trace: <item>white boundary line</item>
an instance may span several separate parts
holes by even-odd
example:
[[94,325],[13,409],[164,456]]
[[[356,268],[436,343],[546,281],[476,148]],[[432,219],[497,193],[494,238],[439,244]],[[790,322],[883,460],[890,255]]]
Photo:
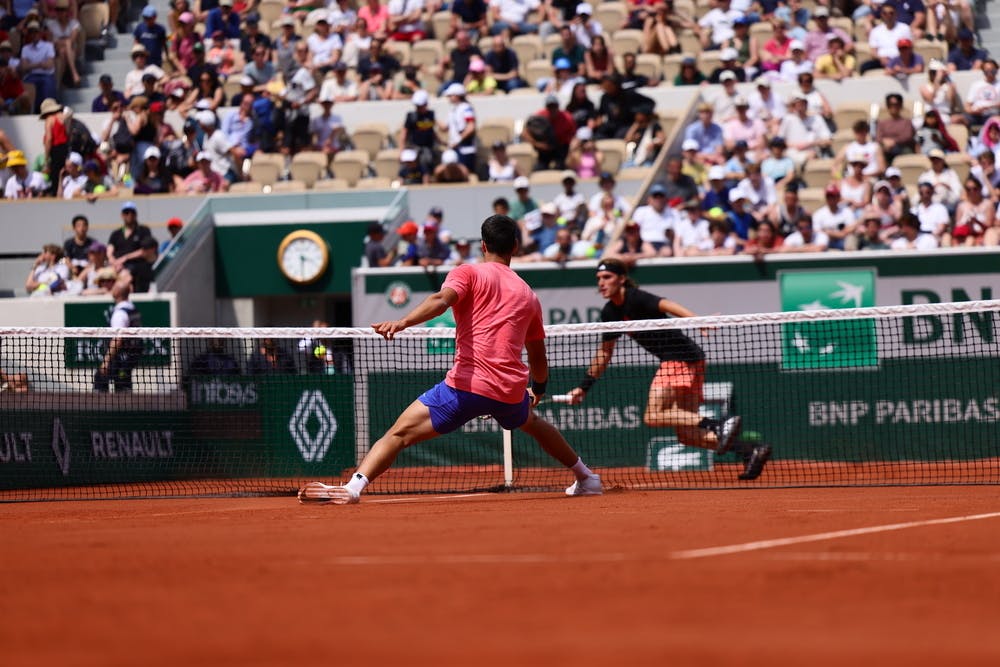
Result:
[[784,546],[829,540],[847,537],[902,530],[910,528],[957,523],[1000,517],[1000,511],[990,513],[908,522],[820,533],[795,537],[749,542],[739,544],[674,552],[669,555],[672,560],[687,560],[749,552]]

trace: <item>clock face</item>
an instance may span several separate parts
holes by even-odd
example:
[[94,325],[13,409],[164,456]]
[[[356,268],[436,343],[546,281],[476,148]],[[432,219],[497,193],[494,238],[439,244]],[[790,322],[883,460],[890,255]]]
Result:
[[280,245],[278,253],[278,262],[280,270],[287,279],[298,284],[309,284],[319,279],[326,270],[329,262],[329,254],[327,246],[324,240],[316,234],[307,230],[298,230],[287,235]]

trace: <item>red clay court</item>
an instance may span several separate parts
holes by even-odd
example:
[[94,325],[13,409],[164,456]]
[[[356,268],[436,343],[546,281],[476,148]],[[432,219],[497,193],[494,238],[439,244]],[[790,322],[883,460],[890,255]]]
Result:
[[549,493],[393,497],[369,496],[359,506],[299,506],[294,498],[182,499],[0,504],[2,532],[3,665],[304,665],[308,664],[577,665],[1000,665],[1000,635],[995,631],[1000,594],[1000,503],[994,486],[609,493],[597,498],[568,498]]

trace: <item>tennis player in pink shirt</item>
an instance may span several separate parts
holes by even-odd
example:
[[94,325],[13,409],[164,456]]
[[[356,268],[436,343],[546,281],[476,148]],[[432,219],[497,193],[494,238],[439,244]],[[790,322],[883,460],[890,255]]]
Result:
[[[577,480],[565,491],[570,496],[599,495],[603,492],[600,478],[587,467],[558,430],[531,410],[545,394],[548,372],[540,302],[531,289],[508,265],[518,248],[519,228],[511,218],[497,214],[485,220],[481,228],[483,263],[461,265],[449,273],[440,291],[427,298],[402,319],[372,324],[375,331],[390,341],[398,332],[427,321],[452,308],[456,324],[456,353],[453,367],[442,382],[429,389],[403,411],[393,426],[374,444],[346,485],[339,486],[310,481],[297,494],[301,503],[356,504],[367,485],[391,466],[403,448],[455,430],[476,417],[491,416],[508,431],[519,428],[535,439],[546,452],[573,472]],[[521,350],[527,348],[528,368],[521,361]]]

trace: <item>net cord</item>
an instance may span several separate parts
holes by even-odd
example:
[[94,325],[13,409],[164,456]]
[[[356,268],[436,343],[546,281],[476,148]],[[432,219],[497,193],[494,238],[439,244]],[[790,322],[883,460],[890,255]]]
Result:
[[[583,333],[627,332],[647,330],[712,328],[822,321],[836,321],[866,319],[892,319],[902,317],[937,316],[994,310],[1000,310],[1000,300],[980,300],[978,301],[935,303],[876,307],[706,316],[602,323],[598,322],[552,325],[545,327],[547,337],[573,336]],[[21,336],[75,338],[104,337],[135,337],[226,338],[235,339],[258,338],[336,338],[379,339],[380,335],[368,327],[337,327],[333,328],[283,327],[224,328],[218,327],[146,327],[123,329],[113,329],[106,327],[0,327],[0,336]],[[455,337],[455,328],[417,326],[397,333],[398,337],[425,339]]]

